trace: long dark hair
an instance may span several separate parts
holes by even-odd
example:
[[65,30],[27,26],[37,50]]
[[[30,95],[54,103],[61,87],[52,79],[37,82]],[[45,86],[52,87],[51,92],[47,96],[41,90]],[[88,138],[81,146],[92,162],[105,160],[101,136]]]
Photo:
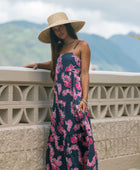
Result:
[[[64,44],[63,40],[58,38],[55,34],[53,30],[52,31],[52,27],[50,30],[51,46],[51,53],[52,51],[51,57],[52,63],[52,67],[50,75],[53,81],[54,81],[55,75],[55,70],[56,60],[58,55]],[[69,36],[74,39],[78,39],[78,38],[75,31],[71,25],[70,23],[66,24],[65,23],[66,29],[67,31]]]

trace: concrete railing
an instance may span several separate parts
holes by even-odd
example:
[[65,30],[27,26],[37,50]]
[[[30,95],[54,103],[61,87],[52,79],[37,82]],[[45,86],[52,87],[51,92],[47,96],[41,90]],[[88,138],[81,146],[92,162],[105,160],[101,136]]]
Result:
[[[51,116],[53,99],[53,84],[50,78],[50,72],[46,70],[33,70],[28,68],[10,67],[0,67],[0,137],[0,169],[5,170],[9,169],[12,170],[17,170],[21,169],[26,170],[45,170],[45,158],[48,134],[49,134],[49,128]],[[99,71],[90,72],[90,79],[88,103],[93,131],[99,162],[99,170],[126,170],[132,168],[140,168],[139,158],[140,160],[140,73],[103,72]]]

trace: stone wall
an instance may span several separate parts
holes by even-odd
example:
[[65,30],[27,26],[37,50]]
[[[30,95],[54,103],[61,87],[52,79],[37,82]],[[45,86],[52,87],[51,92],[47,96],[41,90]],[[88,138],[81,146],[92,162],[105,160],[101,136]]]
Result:
[[[0,147],[0,170],[45,170],[45,156],[51,116],[53,97],[53,85],[49,75],[49,71],[43,70],[33,70],[28,68],[8,67],[0,67]],[[140,92],[140,73],[103,72],[99,71],[90,72],[90,81],[88,101],[88,107],[89,107],[93,133],[99,161],[99,170],[127,170],[131,168],[140,168]]]

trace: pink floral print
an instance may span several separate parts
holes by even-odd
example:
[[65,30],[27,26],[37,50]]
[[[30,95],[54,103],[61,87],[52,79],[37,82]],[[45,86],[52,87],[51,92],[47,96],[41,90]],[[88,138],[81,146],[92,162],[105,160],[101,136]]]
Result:
[[54,94],[53,109],[52,113],[50,131],[48,141],[46,156],[46,169],[49,170],[98,170],[98,166],[97,155],[92,134],[92,130],[90,120],[89,112],[88,107],[85,114],[83,114],[82,110],[79,110],[80,101],[82,100],[81,74],[81,66],[80,59],[76,56],[75,56],[73,52],[69,52],[71,53],[66,53],[57,57],[55,74]]

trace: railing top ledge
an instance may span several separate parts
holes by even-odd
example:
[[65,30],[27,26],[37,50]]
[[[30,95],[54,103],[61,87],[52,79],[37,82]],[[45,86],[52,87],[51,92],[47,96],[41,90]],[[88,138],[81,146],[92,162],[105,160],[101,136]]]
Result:
[[52,81],[50,77],[50,72],[49,70],[41,69],[37,69],[35,70],[31,68],[15,67],[0,66],[0,82],[10,82],[27,83],[45,83],[52,84]]
[[102,75],[113,75],[126,76],[140,76],[140,72],[125,72],[111,71],[91,71],[90,69],[89,73],[92,74],[97,75],[95,74]]
[[[33,83],[45,83],[52,84],[52,81],[50,77],[50,71],[48,70],[41,69],[33,70],[32,68],[14,67],[4,66],[0,66],[0,82],[8,82]],[[91,86],[93,84],[140,84],[140,73],[124,72],[106,71],[90,71],[90,82]]]
[[0,71],[19,71],[28,72],[26,71],[31,72],[46,72],[49,70],[41,69],[37,69],[35,70],[31,68],[18,67],[14,66],[0,66]]
[[108,71],[90,71],[90,85],[95,84],[139,84],[140,86],[140,73],[130,72],[124,72]]

